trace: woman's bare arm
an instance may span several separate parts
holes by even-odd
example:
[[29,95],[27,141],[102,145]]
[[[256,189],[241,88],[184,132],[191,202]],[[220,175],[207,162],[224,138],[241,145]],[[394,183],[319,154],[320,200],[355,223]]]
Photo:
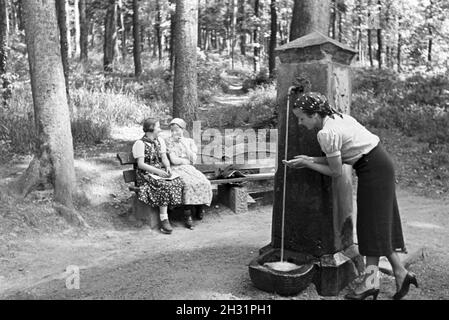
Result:
[[149,165],[144,162],[144,158],[138,158],[137,161],[138,168],[163,177],[168,177],[167,173],[164,171],[154,167],[154,166]]

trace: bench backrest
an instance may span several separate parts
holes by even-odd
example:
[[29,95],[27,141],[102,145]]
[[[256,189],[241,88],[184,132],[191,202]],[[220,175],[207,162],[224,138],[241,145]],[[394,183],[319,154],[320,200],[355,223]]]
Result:
[[[214,162],[212,162],[213,158],[211,156],[209,163],[205,163],[195,164],[195,166],[198,170],[207,175],[213,173],[217,173],[219,169],[223,170],[231,165],[232,170],[238,170],[246,174],[257,173],[269,173],[275,171],[275,167],[270,157],[267,158],[266,161],[262,161],[259,163],[233,163],[229,161],[220,161],[216,158]],[[126,153],[118,153],[117,157],[121,165],[133,165],[133,169],[123,171],[123,176],[125,183],[136,182],[136,174],[135,170],[137,167],[137,160],[133,156],[131,152]]]

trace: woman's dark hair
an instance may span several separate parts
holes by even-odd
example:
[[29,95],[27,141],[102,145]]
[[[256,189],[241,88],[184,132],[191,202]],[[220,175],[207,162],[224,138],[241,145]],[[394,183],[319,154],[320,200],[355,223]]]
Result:
[[148,132],[154,132],[154,129],[156,125],[159,121],[157,119],[153,118],[148,118],[144,120],[143,125],[143,130],[145,133]]
[[310,116],[316,113],[322,117],[328,116],[334,119],[334,113],[342,117],[341,113],[331,107],[326,97],[320,93],[314,92],[309,92],[303,94],[296,99],[293,106],[293,109],[300,109],[306,114]]

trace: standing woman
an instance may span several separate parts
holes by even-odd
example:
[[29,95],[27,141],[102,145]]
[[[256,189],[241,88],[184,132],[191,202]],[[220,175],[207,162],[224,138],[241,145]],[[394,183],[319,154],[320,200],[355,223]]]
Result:
[[161,232],[169,234],[173,231],[168,218],[168,205],[175,206],[182,204],[182,182],[179,177],[169,180],[171,173],[170,163],[167,157],[166,152],[167,152],[165,143],[163,139],[158,137],[161,131],[159,121],[152,118],[147,118],[143,124],[143,130],[145,134],[142,138],[134,143],[132,150],[133,156],[137,159],[136,182],[139,188],[138,199],[150,206],[160,208]]
[[205,175],[193,166],[197,158],[197,148],[193,139],[182,136],[186,127],[186,122],[182,119],[178,118],[174,118],[170,123],[171,136],[167,140],[167,152],[172,165],[172,169],[173,173],[179,175],[183,183],[183,205],[185,205],[184,217],[186,228],[193,229],[192,213],[196,212],[197,219],[201,220],[204,213],[204,205],[210,206],[213,195],[211,184]]
[[362,300],[370,296],[376,299],[379,292],[379,274],[378,265],[380,256],[386,256],[393,267],[397,290],[394,299],[402,299],[408,292],[411,283],[418,287],[416,276],[406,270],[399,258],[397,251],[405,251],[400,217],[395,192],[395,176],[393,163],[389,156],[382,146],[378,137],[370,132],[352,117],[348,115],[339,113],[330,106],[325,96],[312,92],[301,95],[295,102],[292,111],[298,119],[298,124],[305,126],[308,130],[318,129],[317,139],[326,157],[311,157],[304,155],[300,155],[289,161],[282,160],[287,166],[297,168],[304,167],[335,178],[342,174],[342,164],[352,165],[358,177],[357,200],[357,235],[360,255],[366,256],[366,272],[362,277],[363,281],[355,287],[353,291],[344,297],[348,299]]

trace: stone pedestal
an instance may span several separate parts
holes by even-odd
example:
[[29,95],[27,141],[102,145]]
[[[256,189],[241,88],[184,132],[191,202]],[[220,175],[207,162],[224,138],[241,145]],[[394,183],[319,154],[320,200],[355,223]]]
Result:
[[219,201],[230,208],[234,212],[238,214],[242,213],[246,213],[248,210],[248,193],[246,187],[242,186],[236,186],[225,184],[218,186],[218,193]]
[[146,204],[139,200],[138,199],[136,195],[134,195],[133,198],[133,214],[135,218],[149,224],[151,229],[155,229],[159,227],[160,222],[159,213],[159,209],[157,208],[152,207]]
[[[319,270],[314,279],[319,295],[335,295],[353,279],[361,269],[360,258],[353,243],[353,219],[351,167],[344,165],[342,177],[332,178],[308,169],[287,169],[285,217],[285,249],[314,256],[319,260]],[[291,86],[301,87],[299,91],[309,90],[322,93],[328,97],[330,104],[343,113],[350,113],[351,89],[351,62],[356,52],[350,48],[317,32],[314,32],[288,43],[276,49],[281,62],[278,71],[277,97],[279,109],[278,167],[275,178],[275,183],[271,248],[278,249],[281,245],[281,229],[283,186],[283,167],[282,162],[285,152],[286,117],[289,117],[288,160],[297,155],[324,156],[317,141],[316,131],[309,131],[304,127],[298,125],[298,121],[292,112],[295,95],[290,96],[290,111],[287,115],[287,99],[288,91]]]

